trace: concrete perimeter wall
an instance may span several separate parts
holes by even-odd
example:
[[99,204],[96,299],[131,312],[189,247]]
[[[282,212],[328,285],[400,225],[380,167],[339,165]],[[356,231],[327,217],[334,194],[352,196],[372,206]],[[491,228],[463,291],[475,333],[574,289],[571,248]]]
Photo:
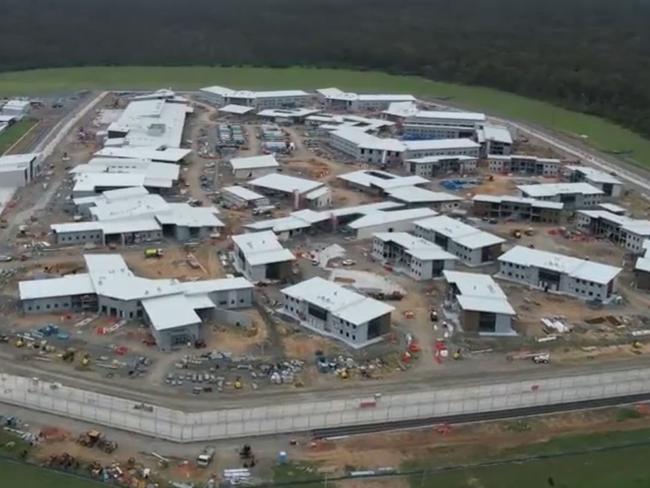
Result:
[[365,400],[351,394],[349,398],[315,402],[276,402],[272,405],[248,408],[233,408],[200,412],[186,412],[155,406],[152,412],[134,409],[138,402],[63,386],[56,386],[44,381],[4,374],[0,375],[0,402],[12,404],[177,442],[189,442],[238,437],[286,433],[352,425],[469,413],[476,413],[525,407],[546,405],[650,392],[650,368],[642,369],[524,381],[498,383],[481,386],[446,388],[420,392],[385,395],[378,399],[375,407],[360,408],[360,401]]

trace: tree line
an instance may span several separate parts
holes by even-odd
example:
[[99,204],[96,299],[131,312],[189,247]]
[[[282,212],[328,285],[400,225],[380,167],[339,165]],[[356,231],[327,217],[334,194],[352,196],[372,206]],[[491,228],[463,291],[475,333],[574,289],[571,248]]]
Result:
[[48,67],[98,65],[238,65],[273,66],[304,65],[384,70],[396,74],[416,74],[431,79],[492,87],[561,104],[570,109],[601,115],[650,137],[650,0],[405,0],[143,0],[0,0],[0,71]]

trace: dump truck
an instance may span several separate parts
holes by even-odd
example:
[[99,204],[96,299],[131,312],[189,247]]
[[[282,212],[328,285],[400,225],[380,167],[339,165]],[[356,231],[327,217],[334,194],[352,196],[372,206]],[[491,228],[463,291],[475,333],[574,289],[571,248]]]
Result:
[[197,466],[205,468],[210,465],[214,457],[215,453],[215,449],[212,447],[206,447],[197,457],[196,462]]
[[144,256],[147,258],[161,258],[163,255],[163,249],[157,248],[148,248],[144,250]]

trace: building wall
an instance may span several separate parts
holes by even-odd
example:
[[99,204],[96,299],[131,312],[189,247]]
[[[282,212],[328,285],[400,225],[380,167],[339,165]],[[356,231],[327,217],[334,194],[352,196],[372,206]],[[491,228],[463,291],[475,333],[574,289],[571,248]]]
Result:
[[405,160],[431,156],[468,156],[470,157],[479,158],[479,147],[475,148],[459,148],[437,149],[428,149],[408,150],[403,153],[401,157]]
[[96,230],[94,231],[73,232],[59,233],[55,233],[55,237],[57,245],[82,245],[88,243],[99,245],[104,245],[104,238],[101,230]]
[[72,301],[71,296],[62,296],[64,297],[45,298],[29,300],[22,300],[22,306],[23,312],[27,314],[46,314],[62,312],[71,310]]
[[99,312],[105,315],[129,319],[137,319],[143,315],[143,310],[139,300],[131,300],[125,301],[99,295],[98,298]]
[[0,171],[0,187],[21,187],[26,185],[29,181],[29,170],[28,166],[23,168],[17,168],[12,170]]
[[356,239],[364,239],[371,238],[374,233],[389,232],[408,232],[413,230],[415,220],[422,220],[422,216],[417,218],[409,219],[386,224],[382,224],[356,229]]
[[331,202],[332,196],[330,191],[328,189],[328,192],[316,198],[311,199],[307,200],[308,204],[308,208],[317,209],[327,208],[331,206]]
[[645,290],[650,290],[650,273],[640,270],[635,270],[636,284],[638,289]]
[[182,242],[206,239],[213,233],[218,233],[218,228],[210,227],[199,227],[175,226],[174,236],[177,241]]
[[[169,351],[175,346],[185,345],[188,342],[193,342],[200,339],[200,324],[191,324],[191,325],[159,331],[150,326],[150,330],[156,341],[158,348],[164,351]],[[147,317],[147,321],[150,325],[150,322]]]
[[209,297],[217,307],[226,309],[245,308],[250,308],[253,304],[253,288],[249,289],[245,289],[221,291],[214,292],[209,294]]

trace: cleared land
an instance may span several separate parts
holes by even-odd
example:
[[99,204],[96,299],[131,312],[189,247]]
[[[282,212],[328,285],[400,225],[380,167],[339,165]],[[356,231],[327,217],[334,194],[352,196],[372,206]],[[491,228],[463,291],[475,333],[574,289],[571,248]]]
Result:
[[1,133],[0,134],[0,155],[4,154],[7,151],[22,137],[37,123],[37,120],[31,119],[24,119],[14,124]]
[[408,92],[418,96],[445,99],[451,102],[505,117],[542,125],[572,136],[587,136],[590,143],[597,148],[608,152],[623,153],[633,161],[643,166],[650,166],[650,141],[631,131],[598,117],[567,110],[539,101],[492,89],[436,82],[413,76],[398,76],[375,72],[306,68],[274,68],[178,67],[88,67],[35,70],[0,74],[0,95],[22,95],[63,92],[96,88],[109,89],[151,89],[170,86],[176,89],[195,89],[212,83],[242,88],[321,88],[327,86],[337,86],[343,89],[371,92],[384,91]]

